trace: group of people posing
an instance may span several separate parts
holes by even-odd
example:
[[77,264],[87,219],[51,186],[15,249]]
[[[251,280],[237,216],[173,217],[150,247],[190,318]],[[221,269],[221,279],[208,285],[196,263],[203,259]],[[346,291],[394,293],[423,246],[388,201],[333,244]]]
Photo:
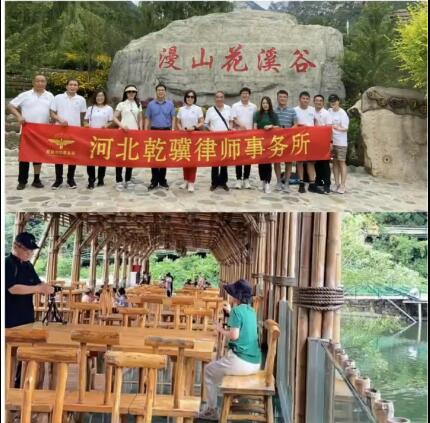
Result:
[[[284,90],[277,91],[277,105],[273,106],[271,98],[266,95],[262,98],[258,107],[250,101],[251,90],[245,87],[240,90],[240,101],[230,106],[225,103],[224,91],[215,92],[215,103],[204,115],[202,107],[197,106],[197,93],[193,90],[187,90],[184,94],[184,105],[177,111],[172,101],[167,98],[166,87],[161,83],[156,86],[156,96],[143,112],[136,85],[129,84],[124,88],[122,100],[113,111],[104,90],[95,90],[91,105],[87,107],[86,100],[78,94],[79,82],[75,79],[68,79],[65,93],[54,96],[46,90],[47,80],[44,75],[36,75],[33,80],[33,89],[22,93],[9,102],[8,108],[22,125],[26,122],[91,127],[100,128],[117,127],[121,130],[148,130],[221,131],[282,128],[290,128],[300,126],[332,126],[332,148],[334,187],[331,183],[330,160],[296,162],[296,170],[299,181],[298,193],[306,193],[306,181],[309,191],[322,194],[333,192],[344,194],[347,174],[346,164],[348,115],[340,106],[340,98],[335,94],[329,95],[328,102],[331,108],[325,109],[325,97],[320,94],[314,96],[312,106],[310,94],[306,91],[300,92],[298,105],[292,108],[288,104],[288,92]],[[276,180],[275,190],[291,193],[290,184],[293,163],[285,163],[284,172],[281,163],[273,163]],[[210,190],[223,189],[229,192],[227,166],[212,167]],[[132,177],[133,168],[116,167],[116,190],[123,191],[135,186]],[[88,182],[87,188],[91,190],[98,186],[103,186],[107,167],[87,166]],[[251,165],[236,166],[236,189],[251,189],[250,179]],[[152,175],[149,190],[158,188],[169,189],[165,168],[151,168]],[[271,192],[272,164],[257,164],[262,190],[266,193]],[[188,167],[183,169],[184,180],[180,187],[194,193],[197,169]],[[30,163],[20,161],[17,190],[23,190],[28,182]],[[55,176],[51,189],[59,189],[63,183],[63,165],[55,164]],[[68,165],[66,184],[72,189],[76,189],[75,175],[76,165]],[[41,163],[33,163],[34,171],[33,187],[44,188],[40,178]]]

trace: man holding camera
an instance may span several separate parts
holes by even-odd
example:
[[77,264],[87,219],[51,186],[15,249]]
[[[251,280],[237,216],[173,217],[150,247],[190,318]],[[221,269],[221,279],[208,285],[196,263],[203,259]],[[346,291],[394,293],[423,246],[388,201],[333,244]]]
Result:
[[54,287],[45,283],[42,283],[30,261],[35,250],[39,248],[33,235],[27,232],[22,232],[15,237],[12,253],[5,259],[5,286],[6,290],[5,301],[5,316],[6,318],[5,327],[10,328],[34,322],[33,294],[39,293],[47,295],[54,293]]

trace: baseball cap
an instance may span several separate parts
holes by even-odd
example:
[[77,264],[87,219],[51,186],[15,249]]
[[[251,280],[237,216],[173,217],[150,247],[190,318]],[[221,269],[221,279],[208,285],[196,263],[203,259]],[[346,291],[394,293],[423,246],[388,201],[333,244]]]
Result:
[[21,232],[16,236],[15,241],[17,243],[30,250],[40,249],[38,245],[37,245],[35,237],[31,233],[27,232]]
[[328,98],[328,101],[331,102],[336,101],[340,101],[340,100],[339,96],[335,94],[331,94]]

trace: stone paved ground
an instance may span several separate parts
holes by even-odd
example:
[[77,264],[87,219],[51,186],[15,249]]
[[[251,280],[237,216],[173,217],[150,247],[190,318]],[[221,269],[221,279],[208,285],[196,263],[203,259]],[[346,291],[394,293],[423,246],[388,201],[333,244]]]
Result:
[[[170,191],[158,189],[147,193],[145,188],[150,180],[150,169],[135,169],[133,173],[137,183],[135,189],[124,192],[116,192],[115,187],[114,169],[108,169],[105,181],[107,186],[96,188],[92,191],[86,190],[87,178],[85,166],[78,166],[76,173],[77,190],[71,190],[64,185],[57,191],[50,190],[50,186],[54,180],[54,165],[42,165],[42,179],[46,188],[38,189],[29,186],[23,191],[16,191],[18,168],[16,150],[7,150],[5,164],[6,211],[10,212],[21,211],[88,211],[109,212],[132,211],[140,212],[149,211],[167,212],[172,211],[190,211],[222,212],[247,211],[251,212],[286,211],[398,211],[410,212],[427,210],[427,190],[424,183],[402,182],[375,178],[367,174],[364,169],[351,167],[345,196],[337,194],[323,195],[309,193],[297,194],[297,186],[292,186],[293,193],[288,194],[273,191],[274,183],[272,182],[272,194],[265,194],[260,190],[239,190],[231,189],[229,193],[219,189],[214,192],[209,192],[210,178],[210,168],[199,169],[195,193],[189,193],[179,189],[182,179],[182,169],[168,169],[167,179],[170,185]],[[257,166],[253,165],[251,173],[251,182],[254,187],[260,187]],[[233,166],[229,170],[230,188],[234,185],[235,176]]]

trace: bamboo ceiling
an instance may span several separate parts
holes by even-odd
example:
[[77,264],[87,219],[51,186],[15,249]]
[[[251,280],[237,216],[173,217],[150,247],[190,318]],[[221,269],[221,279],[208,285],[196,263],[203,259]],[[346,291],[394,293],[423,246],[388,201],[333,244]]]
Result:
[[[175,250],[180,254],[201,249],[210,250],[219,261],[223,261],[232,256],[247,255],[251,233],[257,231],[256,221],[259,214],[229,213],[59,213],[60,233],[65,233],[67,229],[82,223],[84,237],[96,232],[99,240],[109,242],[113,248],[126,249],[132,249],[148,255],[159,249],[166,249]],[[38,218],[50,219],[53,214],[27,213],[25,219]]]

